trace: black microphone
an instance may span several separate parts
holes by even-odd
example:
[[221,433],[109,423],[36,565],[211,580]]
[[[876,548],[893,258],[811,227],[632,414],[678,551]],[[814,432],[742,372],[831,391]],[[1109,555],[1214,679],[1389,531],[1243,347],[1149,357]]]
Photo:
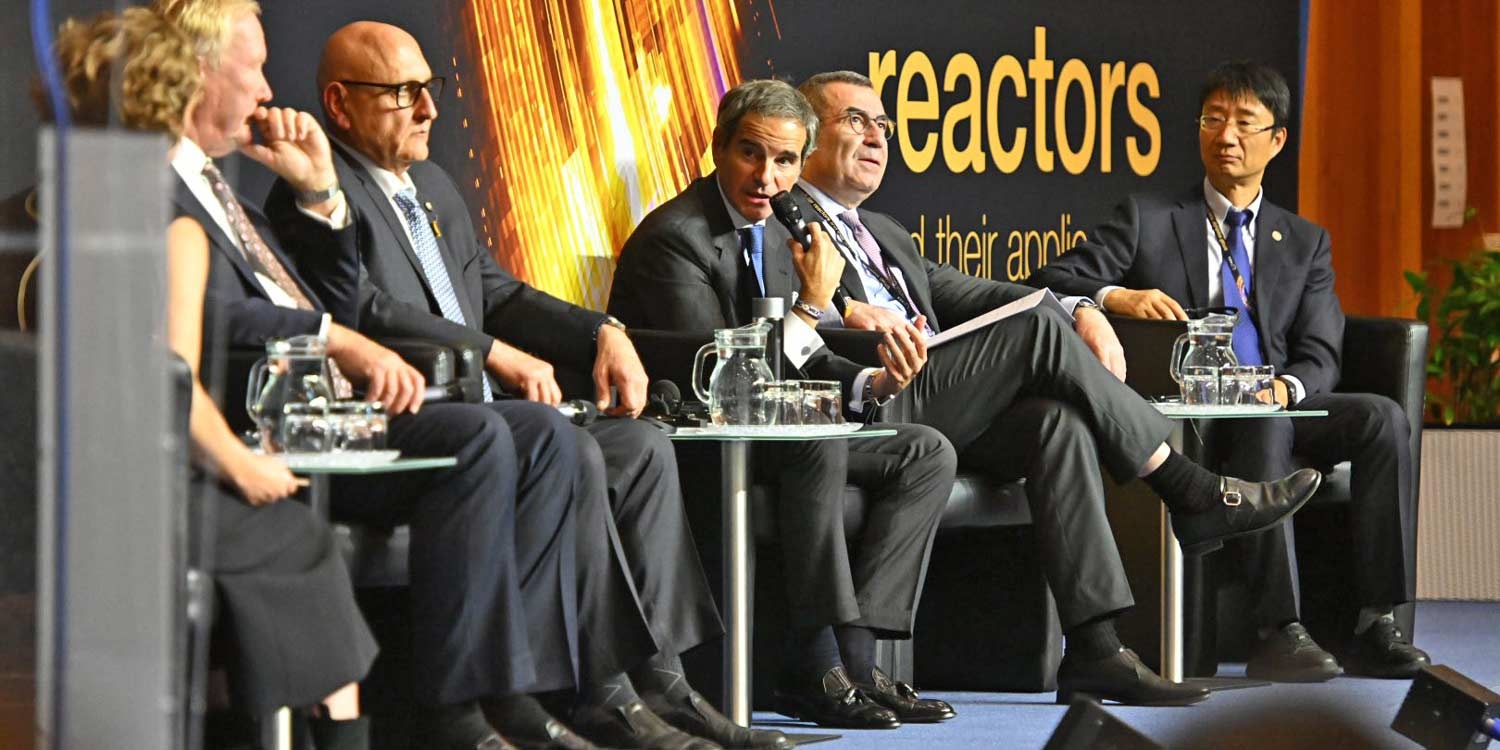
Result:
[[648,403],[645,410],[647,415],[661,419],[667,419],[677,414],[682,402],[681,390],[672,380],[658,380],[650,384],[648,391]]
[[566,418],[574,424],[580,426],[586,426],[593,423],[599,416],[598,408],[593,402],[579,399],[562,402],[557,407],[558,411]]
[[776,217],[798,242],[802,244],[804,248],[810,248],[812,243],[812,236],[809,228],[802,216],[800,208],[796,203],[789,191],[783,191],[770,198],[770,203]]

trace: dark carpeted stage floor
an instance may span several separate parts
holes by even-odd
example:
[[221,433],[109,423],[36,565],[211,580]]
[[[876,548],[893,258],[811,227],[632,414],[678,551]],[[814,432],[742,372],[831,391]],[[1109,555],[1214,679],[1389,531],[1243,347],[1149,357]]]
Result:
[[[1135,708],[1108,706],[1113,716],[1171,748],[1267,748],[1277,750],[1340,748],[1414,748],[1418,746],[1387,728],[1404,698],[1409,682],[1343,678],[1319,685],[1278,685],[1220,692],[1198,706],[1183,708]],[[884,750],[1041,749],[1066,709],[1053,704],[1053,694],[944,693],[936,695],[954,703],[962,715],[954,721],[934,726],[913,725],[889,732],[846,732],[841,740],[813,745],[820,750]],[[1500,603],[1424,602],[1418,607],[1418,642],[1440,664],[1447,664],[1493,690],[1500,691]],[[31,620],[31,612],[11,598],[0,603],[0,651],[0,749],[19,750],[30,747],[32,664],[27,634],[14,629]],[[812,732],[775,714],[761,713],[756,717],[762,725]],[[1243,665],[1230,664],[1221,667],[1221,676],[1242,675]]]
[[[1327,683],[1312,685],[1277,685],[1220,692],[1197,706],[1181,708],[1142,708],[1106,706],[1108,711],[1137,730],[1170,748],[1264,748],[1275,750],[1342,748],[1415,748],[1419,747],[1388,728],[1405,696],[1410,682],[1341,677]],[[884,750],[1041,749],[1067,708],[1053,704],[1053,693],[931,693],[953,703],[961,716],[943,725],[910,725],[894,731],[846,732],[841,740],[810,746],[832,750]],[[1449,665],[1492,690],[1500,691],[1500,603],[1424,602],[1417,609],[1418,644],[1431,654],[1435,663]],[[798,731],[819,731],[788,722],[775,713],[758,713],[755,718],[763,725]],[[1222,664],[1219,676],[1241,676],[1243,664]]]

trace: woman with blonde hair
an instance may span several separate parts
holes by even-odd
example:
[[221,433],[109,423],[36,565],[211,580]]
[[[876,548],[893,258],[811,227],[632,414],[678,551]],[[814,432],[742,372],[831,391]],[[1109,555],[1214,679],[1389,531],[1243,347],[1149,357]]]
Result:
[[[312,706],[312,731],[319,750],[368,747],[367,721],[359,717],[357,683],[367,672],[378,649],[354,602],[351,583],[329,528],[303,504],[283,501],[296,491],[299,481],[275,458],[254,453],[237,438],[199,380],[205,287],[208,273],[208,241],[202,226],[190,217],[174,219],[167,229],[167,337],[170,347],[187,362],[194,374],[189,424],[194,460],[190,492],[191,502],[210,504],[214,554],[209,566],[238,649],[231,668],[235,701],[253,716],[264,716],[283,706]],[[129,129],[164,133],[164,157],[198,97],[201,73],[197,50],[178,28],[151,10],[133,7],[117,13],[105,12],[86,22],[70,21],[61,26],[55,46],[67,106],[76,125],[120,124]],[[41,100],[44,117],[51,108]]]

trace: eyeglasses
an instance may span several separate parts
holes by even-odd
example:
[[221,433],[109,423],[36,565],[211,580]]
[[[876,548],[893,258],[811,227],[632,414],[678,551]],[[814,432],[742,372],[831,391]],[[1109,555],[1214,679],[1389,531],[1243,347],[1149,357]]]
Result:
[[[1262,132],[1273,130],[1279,126],[1274,124],[1268,125],[1260,125],[1244,120],[1236,120],[1232,122],[1234,132],[1241,138],[1251,137]],[[1231,121],[1223,117],[1214,115],[1203,115],[1196,119],[1201,131],[1212,133],[1218,133],[1230,125]]]
[[421,91],[426,90],[433,100],[434,104],[439,100],[445,84],[445,77],[438,76],[424,82],[412,81],[394,84],[374,82],[347,80],[342,80],[338,82],[348,86],[359,86],[382,89],[394,95],[398,110],[412,107],[419,101]]
[[890,118],[884,115],[873,117],[868,113],[861,110],[851,108],[836,117],[831,119],[843,120],[847,122],[850,132],[859,135],[864,135],[872,123],[879,128],[885,140],[890,140],[894,133],[894,125]]

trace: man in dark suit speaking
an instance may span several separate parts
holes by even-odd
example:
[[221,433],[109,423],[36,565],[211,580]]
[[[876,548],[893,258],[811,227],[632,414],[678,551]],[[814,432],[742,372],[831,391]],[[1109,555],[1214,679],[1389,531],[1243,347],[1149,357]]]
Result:
[[[1264,170],[1286,144],[1291,94],[1284,79],[1272,68],[1249,62],[1225,64],[1212,72],[1200,92],[1199,143],[1206,176],[1202,183],[1175,197],[1130,196],[1119,208],[1116,219],[1033,275],[1028,283],[1091,296],[1111,312],[1143,318],[1186,319],[1184,308],[1224,305],[1242,310],[1232,339],[1240,364],[1271,364],[1278,370],[1273,399],[1285,407],[1329,411],[1328,418],[1247,420],[1215,426],[1224,470],[1250,477],[1276,476],[1290,468],[1294,452],[1325,466],[1352,459],[1352,530],[1357,592],[1363,605],[1347,664],[1352,672],[1368,676],[1412,677],[1429,659],[1409,643],[1393,622],[1392,606],[1413,599],[1413,580],[1405,562],[1414,534],[1413,494],[1416,490],[1406,417],[1395,402],[1380,395],[1331,392],[1339,377],[1344,316],[1335,293],[1329,237],[1325,230],[1267,201],[1261,187]],[[1298,620],[1294,565],[1283,529],[1246,539],[1240,553],[1255,600],[1254,616],[1262,638],[1246,669],[1251,677],[1292,681],[1322,681],[1341,673],[1335,659],[1312,641]]]
[[[1293,512],[1316,489],[1317,474],[1300,474],[1274,484],[1252,484],[1210,474],[1163,445],[1171,425],[1099,364],[1086,339],[1112,363],[1122,357],[1112,332],[1097,310],[1077,309],[1072,317],[1039,307],[927,352],[930,359],[900,395],[883,393],[876,380],[885,371],[841,362],[809,337],[807,362],[845,378],[853,411],[872,409],[892,397],[905,399],[915,420],[947,434],[963,461],[1003,479],[1025,478],[1050,583],[1066,630],[1067,650],[1058,677],[1060,699],[1082,691],[1125,703],[1172,705],[1200,701],[1206,691],[1162,680],[1119,643],[1113,619],[1133,603],[1104,513],[1100,461],[1120,480],[1143,475],[1168,504],[1185,549],[1213,545],[1221,538],[1276,522]],[[1032,291],[1015,285],[972,279],[919,258],[906,231],[887,216],[856,209],[879,185],[884,171],[889,120],[868,79],[851,73],[814,78],[811,104],[780,82],[752,81],[731,90],[720,104],[712,145],[716,170],[647,217],[625,244],[609,307],[635,324],[676,328],[741,324],[751,291],[790,297],[797,314],[813,325],[835,317],[826,297],[810,295],[812,277],[786,259],[787,232],[770,218],[769,196],[792,187],[800,172],[813,192],[837,197],[824,209],[803,189],[804,215],[818,220],[844,256],[848,312],[874,311],[877,299],[865,290],[878,286],[898,309],[873,326],[900,340],[971,318]],[[764,248],[759,259],[739,238],[747,227],[762,227]]]
[[[723,632],[687,523],[673,448],[661,431],[635,418],[645,404],[646,375],[630,341],[614,318],[566,303],[528,286],[499,267],[476,235],[458,188],[442,168],[428,161],[427,137],[442,90],[414,37],[393,25],[360,21],[336,31],[327,42],[317,76],[340,183],[349,199],[362,269],[356,299],[360,329],[372,335],[413,337],[471,345],[486,353],[485,406],[466,406],[473,410],[507,409],[523,403],[557,406],[562,396],[552,363],[593,374],[598,405],[609,416],[574,432],[580,449],[578,570],[620,568],[630,579],[610,585],[636,621],[643,617],[649,638],[637,645],[624,633],[588,632],[590,601],[581,600],[582,648],[598,652],[581,673],[582,705],[572,712],[570,725],[595,741],[611,747],[705,748],[715,746],[685,731],[729,747],[783,747],[788,742],[782,733],[737,727],[712,708],[686,681],[677,655]],[[317,230],[296,207],[291,185],[283,180],[274,187],[267,201],[268,216],[292,233]],[[491,711],[492,718],[507,737],[527,722],[520,711]],[[594,662],[614,665],[609,672],[591,668]],[[618,392],[618,404],[609,404],[611,386]],[[580,580],[585,595],[596,587]],[[503,391],[518,398],[496,399]],[[322,277],[310,279],[322,291]]]

